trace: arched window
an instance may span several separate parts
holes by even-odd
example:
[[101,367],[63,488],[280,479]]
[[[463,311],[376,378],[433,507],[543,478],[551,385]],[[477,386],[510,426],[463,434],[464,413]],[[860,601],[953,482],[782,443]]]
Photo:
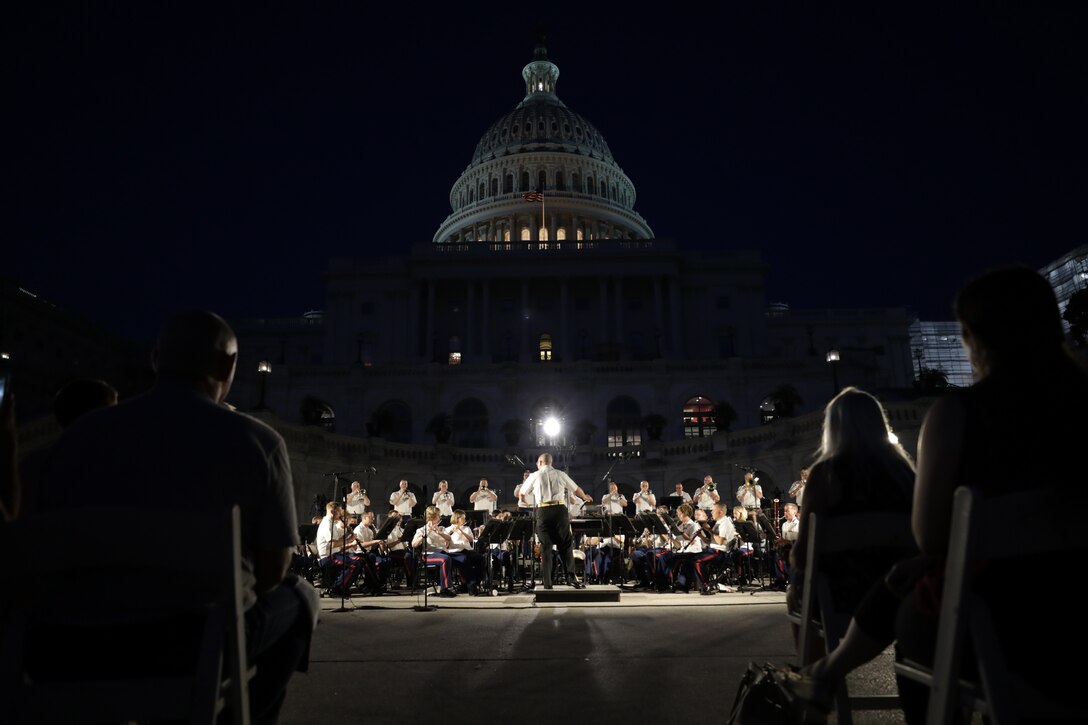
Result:
[[685,438],[693,438],[711,436],[718,430],[715,421],[715,407],[713,401],[701,396],[690,398],[685,404],[683,410],[683,425]]
[[544,431],[545,422],[550,418],[555,418],[560,421],[561,427],[563,422],[563,408],[554,398],[544,398],[536,402],[532,409],[532,416],[530,420],[531,436],[538,446],[555,445],[565,445],[566,431],[561,428],[559,435],[554,438],[549,438]]
[[530,231],[528,227],[523,227],[521,231],[520,237],[521,241],[530,241],[531,239]]
[[553,358],[553,345],[551,335],[546,333],[540,335],[538,344],[539,356],[539,360],[542,362],[551,362]]
[[521,174],[521,182],[519,190],[523,192],[530,190],[530,183],[529,181],[530,177],[528,171],[523,171]]
[[503,193],[508,194],[513,192],[513,174],[506,174],[504,178],[503,185]]
[[615,399],[608,404],[606,418],[608,447],[619,447],[641,444],[642,418],[640,406],[632,397],[622,396]]
[[402,401],[388,401],[380,406],[373,416],[371,421],[375,426],[378,435],[386,440],[401,443],[410,443],[412,436],[412,424],[410,407]]
[[557,231],[556,241],[563,241],[567,239],[566,229],[564,227],[560,227]]
[[763,399],[760,405],[760,410],[761,424],[770,424],[776,417],[776,401],[774,397],[770,396]]
[[538,174],[538,188],[542,190],[547,187],[547,172],[544,170],[540,170]]
[[308,396],[302,400],[301,409],[301,414],[303,425],[316,426],[324,428],[331,431],[335,429],[335,413],[330,405],[326,402],[313,396]]
[[482,402],[475,398],[468,398],[461,401],[454,407],[451,422],[453,432],[452,445],[469,448],[485,448],[489,447],[488,424],[488,410]]

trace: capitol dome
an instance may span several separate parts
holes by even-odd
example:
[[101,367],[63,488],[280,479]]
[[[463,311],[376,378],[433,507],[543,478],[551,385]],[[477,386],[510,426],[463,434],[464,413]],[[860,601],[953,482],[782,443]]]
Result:
[[[543,40],[539,41],[532,61],[521,70],[527,93],[517,107],[497,120],[482,136],[468,166],[450,190],[451,213],[440,226],[432,241],[440,244],[478,242],[587,242],[604,239],[650,239],[654,234],[644,219],[633,209],[636,196],[634,185],[614,160],[606,141],[593,124],[564,104],[555,93],[560,69],[549,60]],[[543,201],[526,202],[525,195],[542,191]]]

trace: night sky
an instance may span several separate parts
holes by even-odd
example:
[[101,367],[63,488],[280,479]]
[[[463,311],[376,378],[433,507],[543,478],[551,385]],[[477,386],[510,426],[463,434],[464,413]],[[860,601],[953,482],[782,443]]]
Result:
[[524,97],[521,69],[531,59],[537,27],[546,27],[550,58],[559,68],[558,96],[597,127],[639,193],[635,207],[659,237],[675,238],[683,249],[758,249],[770,267],[767,298],[799,308],[903,306],[928,319],[949,319],[952,294],[967,275],[1012,260],[1038,267],[1085,242],[1088,100],[1088,18],[1083,3],[989,3],[966,10],[932,4],[724,3],[716,9],[634,11],[629,5],[521,3],[494,6],[404,3],[276,4],[271,9],[149,3],[25,3],[0,22],[4,59],[2,275],[108,329],[138,339],[149,339],[167,310],[206,307],[229,318],[294,316],[324,306],[321,272],[337,256],[406,253],[413,243],[429,242],[449,211],[448,194],[485,130]]

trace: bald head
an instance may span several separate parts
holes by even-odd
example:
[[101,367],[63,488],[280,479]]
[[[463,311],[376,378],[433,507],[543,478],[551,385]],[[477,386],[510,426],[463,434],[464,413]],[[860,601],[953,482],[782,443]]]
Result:
[[232,382],[237,358],[237,341],[232,329],[222,318],[208,311],[194,310],[180,313],[167,320],[160,331],[153,357],[154,366],[159,377],[196,384],[202,389],[206,389],[219,403],[225,398]]

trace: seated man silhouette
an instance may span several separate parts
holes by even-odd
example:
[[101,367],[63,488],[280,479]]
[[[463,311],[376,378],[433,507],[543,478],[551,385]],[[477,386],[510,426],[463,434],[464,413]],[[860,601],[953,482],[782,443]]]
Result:
[[[225,401],[232,385],[238,357],[237,339],[228,324],[214,313],[190,310],[170,318],[161,329],[153,355],[156,383],[148,393],[81,418],[67,429],[41,482],[39,509],[71,511],[86,507],[118,505],[179,510],[218,510],[238,504],[241,516],[242,576],[248,656],[258,672],[249,687],[253,722],[275,722],[293,672],[307,667],[310,637],[316,624],[317,594],[310,584],[287,571],[299,539],[291,471],[284,439],[269,426],[228,406]],[[163,530],[170,546],[184,546],[186,539],[202,536],[202,531]],[[171,644],[183,634],[174,631],[157,633],[156,645]],[[126,656],[105,650],[97,655],[101,660]],[[171,586],[166,581],[148,586]]]

